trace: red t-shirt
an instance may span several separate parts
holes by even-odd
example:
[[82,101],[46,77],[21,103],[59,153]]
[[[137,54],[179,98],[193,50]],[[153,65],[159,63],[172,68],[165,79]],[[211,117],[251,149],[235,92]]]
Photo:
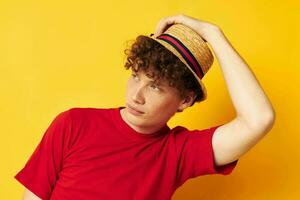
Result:
[[217,126],[202,130],[189,130],[181,126],[171,129],[166,125],[159,131],[152,134],[141,134],[130,127],[121,116],[120,111],[123,107],[115,108],[72,108],[58,114],[51,123],[45,132],[40,142],[22,170],[15,175],[16,179],[28,189],[42,199],[87,200],[101,199],[108,200],[170,200],[175,190],[179,187],[188,179],[202,175],[211,174],[221,174],[226,175],[230,174],[237,164],[238,160],[215,169],[212,147],[212,136]]

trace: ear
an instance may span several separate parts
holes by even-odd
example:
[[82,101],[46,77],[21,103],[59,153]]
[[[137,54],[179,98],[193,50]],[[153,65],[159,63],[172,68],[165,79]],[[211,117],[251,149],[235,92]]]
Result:
[[178,106],[177,112],[181,112],[188,107],[190,107],[197,96],[196,95],[194,92],[189,92],[186,96],[180,103],[179,108]]

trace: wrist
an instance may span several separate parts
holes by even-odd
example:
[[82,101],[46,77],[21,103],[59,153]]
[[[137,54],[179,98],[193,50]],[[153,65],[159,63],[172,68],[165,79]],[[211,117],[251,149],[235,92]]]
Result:
[[224,37],[223,31],[220,28],[216,27],[212,27],[208,29],[204,31],[203,30],[203,34],[201,34],[203,38],[204,39],[209,43],[213,42],[216,39],[222,37]]

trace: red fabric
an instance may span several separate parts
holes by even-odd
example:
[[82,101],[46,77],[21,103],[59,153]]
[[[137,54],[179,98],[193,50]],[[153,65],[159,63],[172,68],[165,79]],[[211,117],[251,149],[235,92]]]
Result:
[[146,200],[168,200],[179,186],[183,184],[187,179],[208,174],[221,174],[226,175],[230,174],[237,164],[238,160],[216,169],[214,165],[212,146],[212,136],[217,126],[203,130],[189,130],[181,126],[171,129],[166,125],[158,132],[148,135],[138,133],[123,120],[120,114],[120,109],[125,107],[103,109],[97,108],[72,108],[57,115],[45,132],[40,142],[22,170],[16,174],[15,178],[27,188],[42,199],[87,200],[99,199]]

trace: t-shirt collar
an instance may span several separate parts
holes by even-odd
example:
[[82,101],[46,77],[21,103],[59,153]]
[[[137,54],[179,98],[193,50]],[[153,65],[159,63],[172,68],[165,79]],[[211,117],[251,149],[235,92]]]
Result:
[[121,115],[121,109],[125,108],[124,106],[120,106],[118,107],[113,109],[113,113],[115,117],[117,124],[121,131],[135,138],[143,138],[141,139],[153,138],[158,137],[167,133],[171,130],[170,129],[166,123],[160,130],[159,130],[155,132],[148,134],[141,133],[137,131],[127,124],[126,120],[125,122]]

